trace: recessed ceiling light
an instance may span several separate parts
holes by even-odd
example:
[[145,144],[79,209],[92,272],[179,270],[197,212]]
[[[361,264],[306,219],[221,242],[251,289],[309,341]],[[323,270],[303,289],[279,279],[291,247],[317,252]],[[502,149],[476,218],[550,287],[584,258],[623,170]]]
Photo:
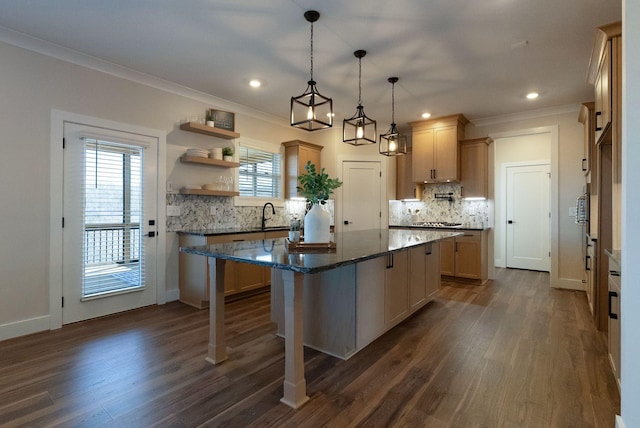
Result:
[[254,88],[257,88],[261,86],[261,82],[258,80],[254,80],[256,79],[249,81],[249,85]]
[[423,113],[422,113],[421,117],[425,119],[426,119],[432,116],[431,115],[431,114],[427,112]]
[[526,97],[527,99],[532,100],[538,98],[539,94],[536,92],[531,92],[526,95]]

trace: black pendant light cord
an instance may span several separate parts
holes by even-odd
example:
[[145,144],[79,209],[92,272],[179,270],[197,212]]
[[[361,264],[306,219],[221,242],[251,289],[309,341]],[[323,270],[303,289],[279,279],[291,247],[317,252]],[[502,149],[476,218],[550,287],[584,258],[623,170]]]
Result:
[[395,82],[392,82],[392,125],[395,124]]
[[359,60],[359,92],[358,105],[362,105],[361,90],[361,59],[362,57],[360,55]]
[[313,21],[311,21],[311,29],[310,48],[310,80],[313,81]]

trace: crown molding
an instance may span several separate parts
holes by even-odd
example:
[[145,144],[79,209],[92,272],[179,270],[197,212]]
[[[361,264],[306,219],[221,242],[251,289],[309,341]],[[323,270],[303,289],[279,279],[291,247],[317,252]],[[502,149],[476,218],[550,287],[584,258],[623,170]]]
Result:
[[511,122],[533,119],[541,117],[552,116],[570,113],[579,113],[582,104],[571,104],[567,105],[553,107],[529,111],[477,119],[469,121],[475,126],[478,127]]
[[232,111],[277,125],[289,128],[289,123],[276,116],[268,114],[244,105],[239,104],[157,77],[128,68],[108,61],[67,48],[51,42],[0,26],[0,41],[20,48],[90,69],[117,77],[200,102],[212,105],[223,110]]

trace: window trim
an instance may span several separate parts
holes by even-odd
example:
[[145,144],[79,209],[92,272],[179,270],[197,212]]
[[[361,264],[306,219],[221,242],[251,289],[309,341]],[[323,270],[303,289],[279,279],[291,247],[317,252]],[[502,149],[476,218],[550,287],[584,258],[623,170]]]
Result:
[[[237,153],[239,147],[244,147],[264,151],[266,152],[280,155],[281,168],[280,185],[282,190],[280,198],[270,198],[243,196],[235,196],[233,199],[233,203],[235,207],[248,206],[262,206],[269,201],[278,207],[283,207],[285,202],[284,193],[284,150],[281,144],[274,143],[250,139],[243,136],[235,145],[235,152]],[[234,173],[234,182],[239,183],[239,168],[235,168]]]

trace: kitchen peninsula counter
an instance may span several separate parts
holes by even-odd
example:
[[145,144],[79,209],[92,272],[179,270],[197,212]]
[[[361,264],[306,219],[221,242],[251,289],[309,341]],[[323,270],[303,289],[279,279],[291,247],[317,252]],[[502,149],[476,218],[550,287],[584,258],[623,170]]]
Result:
[[439,240],[461,235],[459,231],[376,229],[335,234],[336,249],[332,252],[320,253],[296,253],[287,251],[285,238],[266,239],[180,248],[181,252],[204,256],[209,259],[210,315],[210,332],[207,361],[217,364],[227,359],[224,325],[224,288],[225,264],[227,260],[270,267],[272,274],[272,315],[285,342],[285,367],[283,403],[297,409],[308,401],[304,371],[303,343],[341,358],[348,358],[427,303],[440,285]]

